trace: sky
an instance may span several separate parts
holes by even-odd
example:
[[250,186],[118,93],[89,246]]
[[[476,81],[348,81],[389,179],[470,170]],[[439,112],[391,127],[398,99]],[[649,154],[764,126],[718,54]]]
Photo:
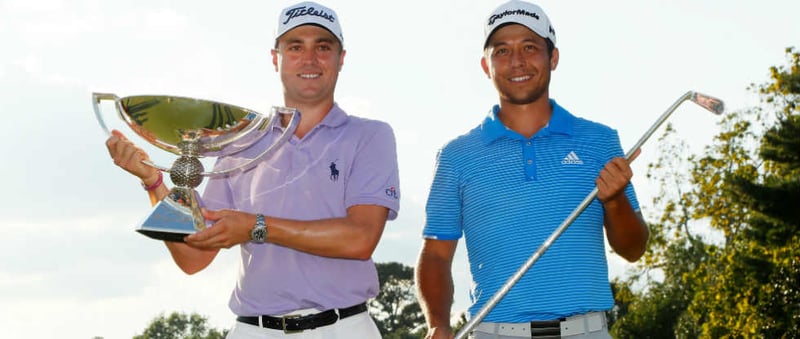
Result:
[[[187,277],[174,265],[164,245],[133,231],[151,207],[137,180],[112,165],[91,106],[91,92],[178,95],[220,101],[265,112],[282,101],[281,85],[269,58],[278,11],[292,2],[235,0],[223,2],[199,1],[0,0],[0,103],[5,123],[0,124],[0,142],[9,154],[0,166],[4,194],[0,206],[0,327],[4,338],[128,338],[140,333],[156,315],[177,311],[205,315],[213,327],[228,328],[235,319],[226,305],[238,271],[238,248],[223,251],[205,271]],[[550,95],[574,114],[617,128],[626,151],[676,99],[691,89],[722,98],[731,111],[757,105],[759,97],[747,90],[748,84],[768,81],[768,67],[785,64],[784,48],[800,45],[799,1],[608,0],[602,1],[539,1],[554,23],[561,57],[551,83]],[[376,262],[396,261],[413,266],[420,248],[425,202],[437,151],[444,143],[477,125],[497,101],[495,89],[480,68],[484,18],[502,1],[407,1],[387,3],[341,0],[323,1],[338,12],[343,28],[347,52],[335,99],[348,113],[390,122],[397,139],[402,198],[399,219],[390,222],[373,257]],[[694,152],[701,152],[718,130],[718,118],[691,104],[683,104],[669,120],[688,143]],[[646,179],[646,166],[657,158],[654,136],[634,165],[634,182],[645,216],[655,214],[651,200],[658,187]],[[460,246],[454,264],[456,290],[454,312],[467,308],[469,281],[465,252]],[[168,166],[175,158],[136,139],[109,108],[103,118],[112,127],[122,130],[149,152],[156,163]],[[632,265],[609,253],[610,277],[622,275]]]

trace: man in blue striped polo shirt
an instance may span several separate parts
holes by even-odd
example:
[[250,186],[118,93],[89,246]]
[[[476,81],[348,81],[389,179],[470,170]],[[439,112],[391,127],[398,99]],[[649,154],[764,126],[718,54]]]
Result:
[[451,338],[450,318],[453,290],[451,265],[458,239],[465,236],[473,283],[470,312],[473,317],[597,185],[598,196],[536,263],[476,327],[472,335],[476,338],[530,338],[534,337],[609,338],[604,313],[613,306],[604,247],[604,229],[613,250],[629,261],[637,261],[644,252],[648,235],[630,179],[633,173],[623,154],[617,132],[609,127],[574,116],[549,97],[549,80],[559,61],[555,32],[547,16],[538,5],[520,1],[511,1],[500,6],[487,18],[482,68],[495,85],[500,102],[476,128],[446,144],[438,155],[435,175],[426,206],[427,217],[423,233],[425,239],[417,267],[417,282],[428,325],[428,338]]

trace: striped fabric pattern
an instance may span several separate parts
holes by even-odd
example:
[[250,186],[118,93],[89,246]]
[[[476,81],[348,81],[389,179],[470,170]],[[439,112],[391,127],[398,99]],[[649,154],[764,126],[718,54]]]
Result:
[[[538,248],[594,188],[596,178],[603,166],[613,157],[624,156],[616,131],[598,123],[575,117],[551,100],[553,115],[549,124],[530,139],[508,129],[497,118],[497,105],[480,126],[448,143],[438,154],[435,174],[426,208],[427,215],[423,236],[430,239],[455,240],[465,236],[472,278],[470,313],[474,315]],[[596,199],[560,237],[484,320],[492,322],[522,322],[554,319],[587,312],[605,310],[614,306],[609,285],[604,242],[602,205]],[[626,195],[635,210],[640,209],[632,185],[627,185]]]

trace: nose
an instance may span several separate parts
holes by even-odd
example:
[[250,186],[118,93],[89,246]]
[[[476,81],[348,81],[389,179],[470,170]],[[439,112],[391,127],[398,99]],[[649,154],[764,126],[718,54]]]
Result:
[[526,65],[526,61],[523,54],[523,51],[519,49],[513,49],[511,52],[511,63],[512,67],[518,67]]
[[317,61],[315,50],[312,48],[307,48],[305,49],[304,49],[301,55],[301,61],[305,64],[313,64]]

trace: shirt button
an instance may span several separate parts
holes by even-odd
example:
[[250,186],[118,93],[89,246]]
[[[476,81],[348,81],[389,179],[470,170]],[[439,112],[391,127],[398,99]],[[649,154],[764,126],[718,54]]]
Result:
[[528,165],[530,165],[534,162],[533,161],[529,159],[527,162]]
[[532,143],[529,141],[525,144],[528,146],[531,146]]

